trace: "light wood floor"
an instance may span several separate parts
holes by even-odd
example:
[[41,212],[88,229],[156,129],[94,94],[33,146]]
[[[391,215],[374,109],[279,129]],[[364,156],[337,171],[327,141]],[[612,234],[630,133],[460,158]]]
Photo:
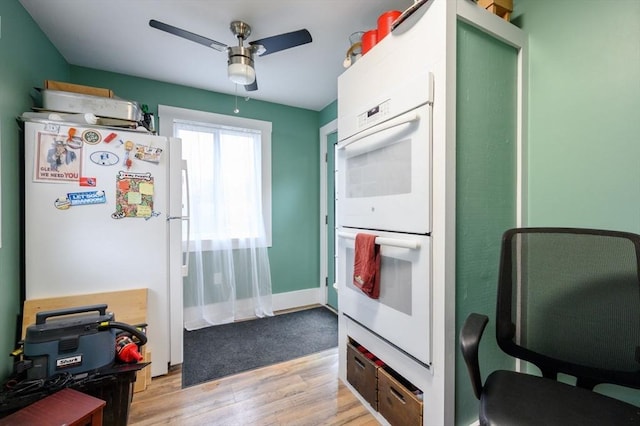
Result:
[[301,426],[334,425],[372,426],[380,424],[360,402],[338,379],[338,352],[336,348],[287,362],[247,372],[183,389],[181,387],[181,373],[178,367],[167,375],[153,379],[147,390],[134,394],[129,417],[129,425],[216,425],[227,426],[246,425],[259,426],[276,425],[280,426],[289,425]]

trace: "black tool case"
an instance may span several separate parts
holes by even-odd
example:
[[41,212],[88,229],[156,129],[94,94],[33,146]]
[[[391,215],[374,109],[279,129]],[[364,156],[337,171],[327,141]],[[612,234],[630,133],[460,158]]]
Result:
[[107,305],[103,304],[40,312],[36,316],[36,324],[27,327],[24,345],[24,359],[32,363],[31,367],[27,369],[27,379],[44,379],[59,373],[77,374],[92,371],[110,364],[115,361],[115,341],[116,333],[115,329],[108,327],[108,323],[113,320],[113,313],[106,313]]

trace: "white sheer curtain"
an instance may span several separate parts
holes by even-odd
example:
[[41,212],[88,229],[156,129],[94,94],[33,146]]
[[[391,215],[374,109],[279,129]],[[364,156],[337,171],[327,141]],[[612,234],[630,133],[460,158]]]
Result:
[[259,131],[174,120],[174,135],[182,139],[183,158],[187,160],[189,177],[191,228],[189,250],[190,260],[189,277],[185,279],[184,300],[184,325],[187,330],[192,330],[245,318],[273,315],[270,270],[267,252],[268,242],[265,230],[262,205],[262,162],[261,135]]

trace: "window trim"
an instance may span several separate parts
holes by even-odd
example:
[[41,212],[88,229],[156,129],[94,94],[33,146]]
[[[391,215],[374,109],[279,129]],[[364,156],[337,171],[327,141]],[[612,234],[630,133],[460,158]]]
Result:
[[271,122],[235,116],[226,115],[164,105],[158,105],[159,134],[168,137],[173,137],[173,125],[176,120],[199,122],[232,127],[256,130],[261,133],[262,188],[262,209],[266,238],[267,247],[272,247],[272,177],[271,144],[272,126]]

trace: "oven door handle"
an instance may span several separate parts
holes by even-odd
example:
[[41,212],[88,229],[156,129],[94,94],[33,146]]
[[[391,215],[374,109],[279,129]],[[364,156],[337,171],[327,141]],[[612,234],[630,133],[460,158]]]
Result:
[[[420,243],[416,240],[409,240],[393,238],[383,237],[376,237],[375,242],[376,244],[410,249],[414,250],[420,248]],[[338,232],[338,237],[350,239],[356,239],[356,234],[345,232]]]
[[338,149],[343,149],[347,146],[357,141],[369,136],[398,126],[416,121],[420,119],[420,115],[415,111],[411,111],[411,112],[403,114],[378,125],[365,130],[342,141],[337,146]]

